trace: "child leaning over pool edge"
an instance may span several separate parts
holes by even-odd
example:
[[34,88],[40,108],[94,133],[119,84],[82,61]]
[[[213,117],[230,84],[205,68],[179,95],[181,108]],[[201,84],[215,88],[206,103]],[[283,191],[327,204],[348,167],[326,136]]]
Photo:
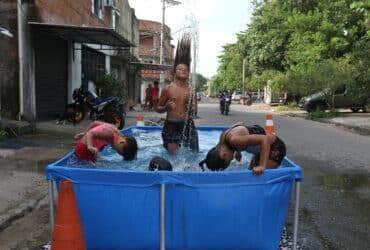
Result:
[[264,129],[258,125],[248,126],[239,123],[224,131],[221,135],[218,144],[207,153],[206,159],[205,159],[198,164],[203,168],[204,163],[209,169],[215,171],[225,170],[229,165],[233,158],[237,159],[239,162],[241,159],[241,151],[245,151],[254,154],[249,167],[252,169],[254,175],[261,175],[266,168],[276,168],[280,165],[286,154],[286,147],[283,141],[278,137],[272,134],[266,134]]
[[135,138],[131,136],[126,136],[122,135],[118,129],[114,125],[98,121],[94,121],[89,125],[88,129],[84,132],[80,133],[75,136],[76,143],[75,150],[75,154],[79,160],[96,161],[97,153],[102,150],[106,145],[110,144],[114,150],[116,150],[126,160],[132,160],[135,158],[138,148],[137,143]]

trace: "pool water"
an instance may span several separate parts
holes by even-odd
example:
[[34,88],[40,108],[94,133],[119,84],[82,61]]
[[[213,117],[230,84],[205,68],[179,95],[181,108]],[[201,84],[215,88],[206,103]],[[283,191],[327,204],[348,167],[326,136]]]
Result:
[[[159,156],[171,162],[174,171],[202,171],[198,164],[202,160],[204,159],[208,151],[217,144],[222,131],[218,130],[204,131],[198,131],[199,137],[199,145],[200,151],[197,155],[187,148],[181,148],[173,155],[168,154],[162,144],[161,131],[157,130],[151,131],[135,128],[131,130],[138,143],[139,150],[136,159],[132,161],[124,161],[122,157],[114,150],[109,146],[105,147],[99,154],[98,160],[94,163],[83,161],[79,161],[73,153],[68,159],[67,165],[77,167],[81,167],[113,169],[119,169],[131,171],[147,171],[150,160],[155,156]],[[226,171],[239,171],[247,168],[251,159],[252,155],[243,151],[243,157],[241,162],[233,161]]]

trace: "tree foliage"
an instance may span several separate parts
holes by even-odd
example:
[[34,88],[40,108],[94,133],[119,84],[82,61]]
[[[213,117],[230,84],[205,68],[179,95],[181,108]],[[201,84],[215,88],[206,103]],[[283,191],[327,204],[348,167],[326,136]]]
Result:
[[196,86],[195,88],[196,92],[201,92],[207,90],[207,87],[208,79],[201,74],[197,73],[196,77],[197,81],[196,82]]
[[269,82],[273,90],[278,92],[287,91],[292,94],[301,96],[313,93],[320,90],[326,90],[332,94],[339,85],[346,84],[351,95],[359,99],[369,97],[370,93],[369,69],[370,65],[370,2],[366,0],[359,1],[347,0],[303,0],[297,1],[275,0],[266,0],[264,1],[256,1],[252,18],[250,23],[245,30],[237,34],[235,43],[225,45],[219,59],[219,67],[217,73],[211,80],[211,90],[216,91],[221,89],[238,90],[242,89],[243,59],[245,68],[246,89],[253,90],[264,87]]

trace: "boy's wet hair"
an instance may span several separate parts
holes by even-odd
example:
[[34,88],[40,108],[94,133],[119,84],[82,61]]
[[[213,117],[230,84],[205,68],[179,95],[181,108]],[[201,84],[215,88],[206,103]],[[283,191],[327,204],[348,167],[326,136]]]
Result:
[[163,158],[156,156],[157,157],[153,157],[149,164],[148,169],[151,171],[172,171],[173,168],[170,162]]
[[286,155],[286,146],[284,142],[278,137],[276,136],[275,142],[271,145],[269,159],[273,160],[279,164],[277,165],[280,165]]
[[175,57],[174,64],[174,68],[173,69],[175,73],[176,71],[176,67],[180,64],[185,64],[190,70],[191,56],[191,38],[190,34],[183,34],[183,35],[179,41],[178,42]]
[[122,157],[123,156],[125,160],[130,160],[128,161],[135,159],[138,149],[138,147],[136,139],[132,136],[126,136],[126,144],[122,153]]
[[229,163],[220,157],[218,146],[217,148],[217,146],[209,150],[205,159],[199,163],[199,165],[204,171],[204,164],[206,164],[208,168],[209,169],[213,171],[221,171],[227,168],[229,164],[227,164]]

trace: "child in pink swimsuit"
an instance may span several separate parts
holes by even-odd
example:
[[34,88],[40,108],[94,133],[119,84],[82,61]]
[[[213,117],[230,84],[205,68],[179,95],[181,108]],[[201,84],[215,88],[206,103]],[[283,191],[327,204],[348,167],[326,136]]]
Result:
[[78,134],[74,137],[77,142],[75,148],[75,154],[79,160],[96,161],[97,153],[103,149],[107,145],[111,145],[113,149],[117,151],[126,160],[132,160],[135,158],[138,148],[136,140],[134,137],[122,135],[118,129],[114,125],[97,121],[93,121],[90,125],[86,131]]

